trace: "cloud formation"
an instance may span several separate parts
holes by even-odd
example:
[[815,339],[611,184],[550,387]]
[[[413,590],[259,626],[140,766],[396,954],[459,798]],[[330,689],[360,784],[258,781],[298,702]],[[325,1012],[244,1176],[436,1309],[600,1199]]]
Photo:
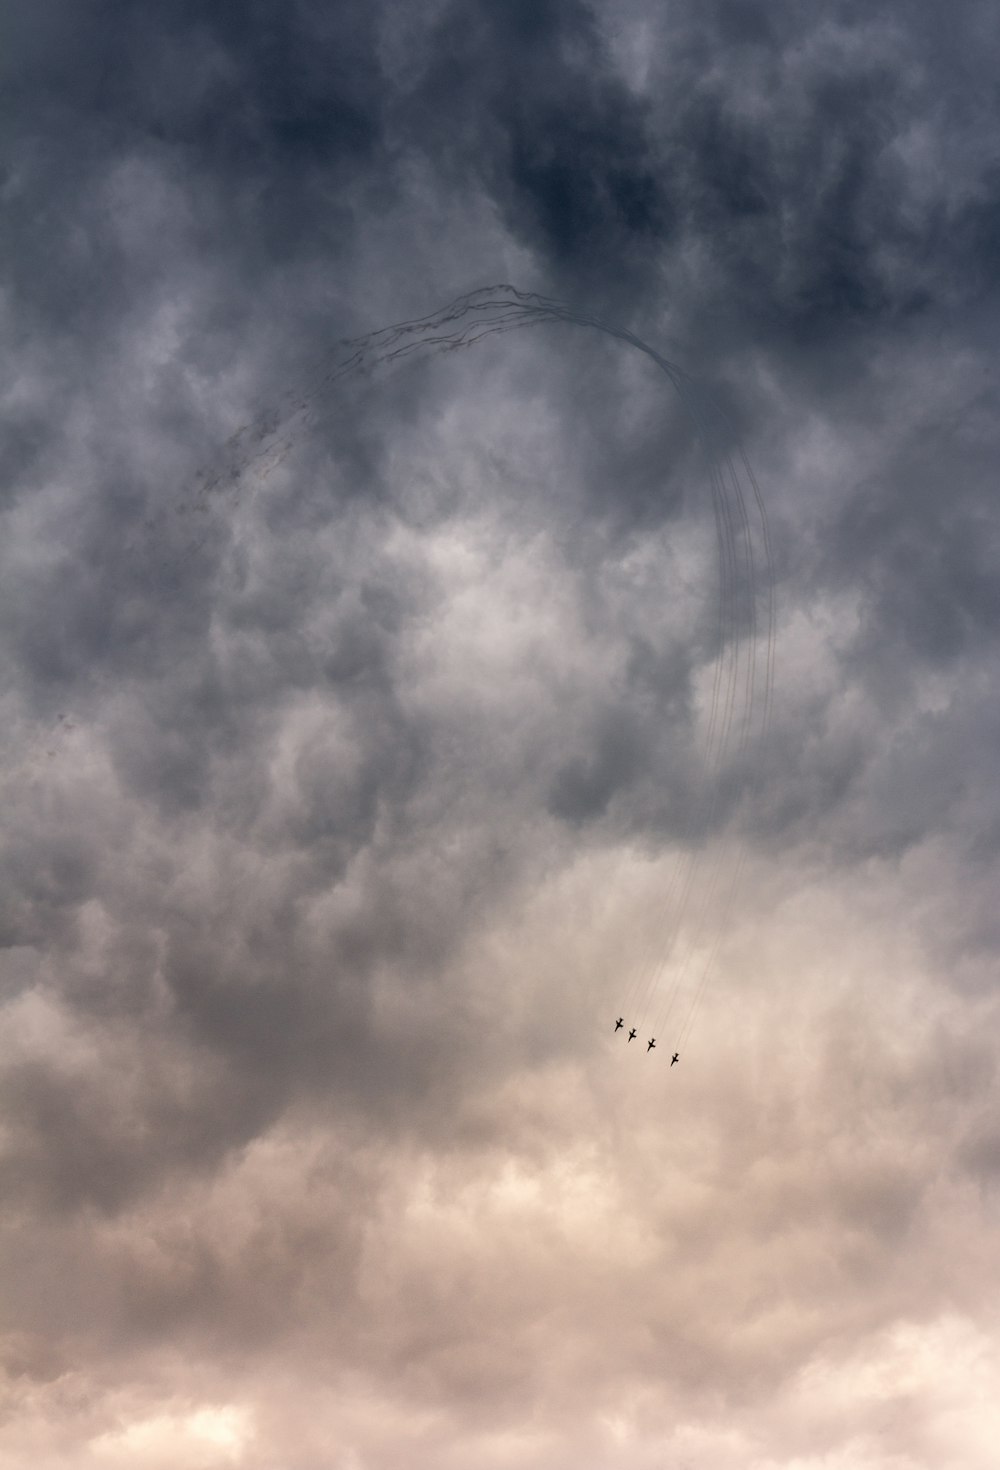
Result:
[[[5,1387],[0,1467],[466,1467],[736,1470],[988,1470],[996,1451],[997,992],[996,145],[991,8],[691,4],[323,5],[53,4],[16,12],[5,56],[3,326],[0,973]],[[355,340],[502,280],[619,326],[694,373],[754,465],[768,511],[779,627],[769,740],[703,759],[727,605],[711,495],[695,422],[652,364],[626,345],[565,319],[329,379]],[[610,1030],[633,999],[636,1046]]]

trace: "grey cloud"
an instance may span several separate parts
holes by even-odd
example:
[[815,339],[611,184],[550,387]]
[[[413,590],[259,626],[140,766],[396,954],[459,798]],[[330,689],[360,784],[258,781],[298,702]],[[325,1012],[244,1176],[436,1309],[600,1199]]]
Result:
[[[724,45],[717,21],[733,8],[720,6],[710,19],[703,8],[681,21],[680,44],[663,48],[647,89],[650,97],[669,96],[669,105],[658,110],[675,136],[690,180],[688,217],[712,264],[738,289],[719,291],[729,313],[733,302],[760,342],[774,331],[789,347],[825,344],[829,336],[925,311],[944,293],[978,294],[986,283],[983,248],[963,221],[978,214],[992,191],[988,160],[975,148],[963,195],[948,201],[940,175],[930,187],[907,143],[933,116],[938,147],[971,140],[979,127],[995,128],[995,121],[969,107],[966,76],[935,69],[930,83],[929,59],[940,56],[941,35],[931,11],[906,16],[844,7],[821,28],[804,12],[769,8],[766,31],[747,29]],[[971,6],[965,14],[974,23],[983,12]],[[964,51],[961,66],[968,67],[972,53]]]
[[[421,91],[434,138],[444,117],[457,132],[466,170],[475,169],[515,230],[550,260],[564,282],[572,277],[603,292],[609,288],[607,260],[613,258],[618,279],[647,272],[672,230],[672,205],[654,160],[642,107],[609,73],[605,54],[589,9],[573,0],[557,0],[540,6],[515,5],[498,14],[487,6],[448,16]],[[448,144],[455,155],[455,133]]]
[[974,391],[975,395],[965,407],[965,424],[955,423],[953,433],[942,437],[932,401],[916,434],[912,434],[877,482],[857,486],[832,533],[829,556],[842,577],[846,571],[871,589],[871,629],[878,628],[880,641],[893,638],[931,665],[952,660],[977,643],[993,641],[999,597],[989,527],[994,445],[991,433],[976,432],[985,423],[992,394]]
[[[360,1467],[691,1463],[692,1470],[890,1451],[935,1467],[935,1392],[907,1357],[921,1412],[855,1395],[850,1448],[837,1384],[919,1339],[935,1364],[991,1329],[981,1298],[993,1247],[996,894],[995,150],[989,8],[711,5],[187,5],[22,6],[11,22],[5,107],[3,615],[3,1228],[13,1412],[0,1455],[49,1467],[197,1462],[205,1446],[181,1405],[252,1403],[255,1425],[233,1463]],[[441,306],[460,290],[506,278],[622,323],[700,371],[757,465],[773,525],[780,638],[772,733],[760,761],[739,749],[704,779],[698,733],[720,636],[713,525],[697,434],[661,380],[625,347],[563,322],[322,388],[343,339]],[[697,1023],[675,1070],[609,1036],[633,980],[661,964],[682,991],[659,1045],[695,998]],[[692,905],[678,916],[669,895],[693,853]],[[727,863],[743,869],[743,895],[726,907]]]

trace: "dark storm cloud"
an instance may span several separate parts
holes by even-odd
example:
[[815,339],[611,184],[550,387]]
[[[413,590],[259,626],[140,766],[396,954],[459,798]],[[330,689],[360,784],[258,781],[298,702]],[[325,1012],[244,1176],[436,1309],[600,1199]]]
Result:
[[[817,1451],[795,1387],[814,1364],[823,1384],[897,1322],[953,1311],[975,1324],[992,1237],[963,1191],[995,1189],[995,871],[997,852],[995,274],[998,224],[992,8],[742,5],[174,3],[21,6],[11,16],[4,47],[2,516],[4,886],[0,897],[5,1215],[12,1362],[85,1466],[148,1462],[162,1403],[253,1396],[282,1408],[244,1464],[365,1464],[579,1464],[599,1442],[606,1465],[791,1463]],[[757,769],[745,751],[704,779],[695,731],[721,636],[711,511],[698,435],[657,374],[630,349],[565,322],[321,390],[339,340],[438,308],[462,290],[506,277],[622,323],[704,373],[759,468],[774,531],[782,644],[771,741]],[[593,1032],[616,985],[669,951],[674,850],[724,847],[738,818],[757,835],[744,857],[749,896],[719,923],[723,868],[707,869],[704,928],[719,924],[724,984],[704,1012],[706,1045],[674,1073],[613,1069]],[[309,1398],[354,1376],[362,1386],[356,1429],[308,1440]],[[192,1347],[174,1382],[120,1355]],[[105,1406],[82,1425],[72,1387],[36,1388],[64,1368]],[[28,1395],[11,1462],[40,1464]],[[820,1440],[836,1454],[841,1421],[821,1388]],[[182,1439],[147,1463],[209,1462]],[[538,1443],[491,1440],[516,1422],[541,1424]],[[135,1400],[122,1408],[105,1384],[134,1372]],[[119,1415],[153,1438],[114,1440]]]
[[504,7],[481,5],[451,8],[425,41],[426,68],[408,94],[401,113],[408,128],[415,120],[417,141],[463,181],[487,188],[510,228],[528,244],[562,285],[606,295],[624,281],[634,290],[672,234],[674,212],[669,190],[646,127],[646,109],[612,73],[593,13],[577,0],[548,0],[532,4],[518,2]]
[[268,185],[250,206],[259,232],[246,236],[247,248],[262,249],[269,259],[303,248],[297,230],[307,222],[344,224],[328,192],[378,155],[381,138],[378,66],[375,45],[378,10],[362,5],[297,4],[284,8],[216,3],[193,5],[180,1],[148,14],[131,4],[100,3],[84,11],[52,2],[14,17],[6,58],[9,69],[8,108],[31,101],[21,114],[29,137],[61,132],[79,116],[90,116],[94,137],[77,138],[77,157],[122,154],[143,143],[158,145],[197,171],[225,188],[227,207],[237,204],[244,187]]
[[[308,357],[310,312],[325,289],[310,269],[365,285],[365,231],[398,201],[405,161],[421,157],[428,213],[455,192],[486,193],[546,284],[619,302],[628,316],[687,253],[707,261],[708,287],[676,316],[712,356],[751,340],[786,377],[828,341],[933,309],[930,279],[954,298],[984,279],[992,176],[973,159],[964,191],[946,204],[900,161],[898,146],[928,106],[918,67],[933,39],[918,27],[856,55],[870,31],[862,14],[818,30],[790,12],[694,12],[657,55],[641,97],[615,65],[608,27],[578,2],[538,6],[442,8],[421,24],[391,8],[159,6],[152,17],[122,6],[23,15],[10,105],[34,98],[12,140],[10,257],[22,342],[35,332],[47,404],[98,405],[87,461],[44,443],[30,402],[14,442],[25,496],[56,473],[82,487],[32,532],[53,549],[50,560],[25,557],[5,580],[10,648],[24,701],[45,713],[73,690],[79,703],[101,702],[102,679],[121,684],[106,748],[123,795],[171,822],[193,821],[294,857],[295,873],[260,902],[273,938],[234,962],[212,906],[172,940],[165,974],[185,1024],[254,1067],[265,1054],[289,1078],[327,1026],[319,977],[293,1002],[281,972],[303,962],[293,941],[301,898],[341,880],[384,822],[439,777],[440,722],[405,711],[395,690],[401,629],[426,606],[419,588],[398,591],[398,568],[380,560],[377,520],[351,553],[371,562],[333,618],[313,619],[348,575],[316,533],[354,495],[377,502],[384,493],[385,427],[418,412],[397,396],[351,444],[346,419],[320,429],[339,456],[309,465],[341,493],[271,503],[275,541],[265,558],[231,542],[226,499],[164,501],[163,480],[191,481],[219,413],[198,398],[248,325],[248,372],[236,396],[261,401]],[[974,520],[983,501],[967,486],[935,542],[935,465],[925,454],[915,470],[899,462],[843,512],[825,548],[832,581],[868,576],[871,615],[931,655],[954,656],[966,627],[988,634],[995,589]],[[688,654],[659,657],[633,632],[623,681],[580,713],[564,751],[537,770],[538,788],[557,822],[622,831],[691,830],[660,794],[677,787],[684,754],[665,754],[656,723],[686,719],[692,672]],[[568,463],[618,541],[677,517],[682,493],[657,467],[688,456],[684,433],[650,407],[630,420],[603,379],[574,374],[555,398]],[[12,901],[26,932],[50,932],[56,916],[105,891],[84,837],[71,820],[57,840],[36,830]],[[353,755],[331,754],[322,725],[297,753],[288,798],[266,810],[277,713],[320,686],[339,710]],[[818,742],[815,788],[796,808],[802,822],[839,803],[871,759],[862,735]],[[151,395],[126,385],[115,362],[134,354],[176,285],[183,303]],[[354,968],[398,947],[389,895],[346,944]],[[950,92],[944,99],[938,151],[971,120]],[[533,514],[571,520],[581,503],[557,495]],[[783,748],[809,784],[800,730],[787,729]],[[358,314],[340,286],[339,326]],[[745,65],[756,105],[746,106],[738,75]],[[602,548],[578,549],[593,574]],[[244,990],[234,977],[244,964],[257,974]],[[912,804],[904,842],[920,837]]]
[[[422,23],[393,6],[161,6],[152,17],[128,6],[67,11],[51,6],[13,35],[11,106],[29,94],[35,101],[32,129],[21,141],[21,166],[37,170],[42,190],[62,192],[61,219],[49,217],[28,192],[13,213],[35,250],[34,291],[59,293],[50,304],[64,322],[98,307],[149,266],[115,245],[91,210],[94,181],[111,160],[137,153],[182,179],[203,245],[224,248],[242,281],[324,260],[329,270],[375,217],[399,201],[406,159],[421,158],[433,194],[486,191],[510,230],[528,246],[545,280],[590,301],[608,296],[630,315],[629,295],[658,289],[694,250],[709,272],[719,327],[809,353],[833,337],[906,319],[942,301],[968,300],[990,284],[997,180],[981,136],[988,111],[971,100],[968,55],[930,71],[944,41],[935,18],[842,9],[823,27],[797,8],[671,10],[668,43],[652,48],[641,96],[612,62],[615,20],[573,0],[549,0],[542,5],[435,7]],[[946,175],[955,154],[979,132],[958,189]],[[293,291],[285,299],[304,331],[303,300]],[[968,5],[958,15],[972,31],[981,11]],[[227,310],[245,316],[248,307],[232,295]],[[66,212],[78,223],[71,249]]]
[[[978,103],[969,91],[971,53],[967,47],[955,69],[939,65],[942,40],[937,12],[908,13],[904,23],[889,10],[838,7],[821,25],[801,7],[767,6],[767,12],[720,5],[670,15],[671,44],[654,50],[645,90],[658,126],[674,145],[687,231],[697,240],[718,283],[719,305],[761,344],[773,335],[791,351],[814,351],[845,335],[899,323],[936,305],[971,299],[992,286],[985,222],[996,202],[995,171],[981,137],[996,132],[985,71]],[[956,32],[983,22],[986,9],[969,5],[956,16]],[[963,160],[959,179],[945,174],[952,157]]]

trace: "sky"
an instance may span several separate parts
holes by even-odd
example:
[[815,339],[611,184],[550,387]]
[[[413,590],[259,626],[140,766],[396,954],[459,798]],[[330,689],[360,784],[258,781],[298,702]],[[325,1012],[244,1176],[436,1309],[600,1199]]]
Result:
[[[995,1470],[1000,1433],[1000,1195],[1000,785],[999,130],[996,5],[725,0],[245,0],[14,0],[3,19],[0,516],[0,1224],[1,1470]],[[477,334],[519,302],[535,303],[509,330]]]

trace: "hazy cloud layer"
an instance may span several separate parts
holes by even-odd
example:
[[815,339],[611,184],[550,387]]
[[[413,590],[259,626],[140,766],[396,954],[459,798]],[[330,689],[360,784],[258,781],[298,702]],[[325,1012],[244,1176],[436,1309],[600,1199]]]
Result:
[[[998,1096],[998,647],[996,18],[991,7],[616,4],[15,5],[4,50],[0,552],[2,1147],[5,1401],[0,1466],[385,1470],[393,1466],[733,1470],[989,1470],[996,1457]],[[328,381],[353,339],[503,280],[633,332],[701,377],[745,447],[768,507],[778,616],[769,741],[704,761],[721,627],[716,524],[695,425],[643,355],[579,324],[550,322]]]

